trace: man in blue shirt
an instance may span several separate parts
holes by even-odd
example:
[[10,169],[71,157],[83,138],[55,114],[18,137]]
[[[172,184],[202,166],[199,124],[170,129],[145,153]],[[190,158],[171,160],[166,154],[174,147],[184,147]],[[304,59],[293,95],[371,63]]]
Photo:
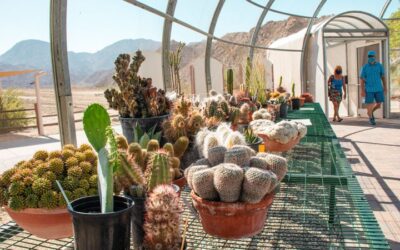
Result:
[[381,103],[384,102],[384,96],[387,90],[386,85],[386,81],[384,75],[384,69],[381,63],[375,61],[376,52],[372,50],[368,52],[368,63],[363,66],[361,70],[360,76],[361,88],[361,96],[365,98],[365,104],[367,104],[367,112],[369,119],[369,123],[372,125],[376,125],[375,118],[373,112],[381,107]]

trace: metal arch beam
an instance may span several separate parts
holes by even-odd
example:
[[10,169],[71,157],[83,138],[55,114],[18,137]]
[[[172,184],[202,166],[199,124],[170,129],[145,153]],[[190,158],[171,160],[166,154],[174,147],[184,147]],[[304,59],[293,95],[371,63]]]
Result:
[[[262,13],[261,13],[255,28],[251,39],[250,45],[253,46],[256,44],[258,37],[259,32],[262,24],[268,12],[275,0],[269,0],[266,5],[263,9]],[[254,52],[254,47],[250,47],[249,54],[250,62],[254,61],[253,60]]]
[[[164,90],[172,89],[171,88],[171,75],[169,63],[170,43],[172,27],[172,23],[174,23],[169,19],[165,18],[164,22],[162,40],[162,64],[163,82]],[[166,10],[166,14],[173,17],[174,15],[175,10],[177,2],[177,0],[168,0],[168,2]]]
[[391,2],[391,0],[387,0],[384,5],[379,16],[381,19],[383,18],[386,11]]
[[[211,74],[211,64],[210,66],[211,60],[211,56],[212,44],[213,38],[209,36],[207,38],[205,53],[205,71],[206,85],[206,89],[207,93],[212,89]],[[225,0],[219,0],[213,15],[209,28],[208,33],[212,35],[214,35],[215,28],[221,11],[225,2]]]
[[[330,25],[336,27],[341,28],[339,29],[343,29],[343,27],[338,24],[331,23]],[[339,33],[336,34],[340,37],[342,37],[344,36]],[[351,33],[350,32],[346,32],[350,35],[351,37]]]
[[67,0],[52,0],[50,3],[50,37],[51,53],[53,76],[53,80],[55,91],[59,129],[61,145],[70,144],[76,145],[77,141],[76,140],[75,121],[74,117],[70,79],[68,63],[67,44],[66,24],[67,22]]
[[[286,12],[277,10],[270,8],[269,11],[280,14],[290,16],[304,18],[309,19],[313,17],[307,16],[296,14]],[[251,0],[245,0],[248,2],[253,5],[263,9],[267,8],[266,7],[255,2]]]
[[[338,19],[339,20],[334,20],[331,22],[339,22],[344,23],[351,26],[352,27],[356,29],[357,29],[359,28],[352,23],[344,20]],[[332,25],[332,23],[329,24]],[[364,32],[361,33],[364,34]],[[337,25],[336,27],[338,27]]]
[[[165,13],[143,3],[139,1],[135,0],[123,0],[145,10],[164,18],[169,19],[169,20],[189,29],[193,31],[203,35],[207,37],[210,37],[215,40],[229,44],[234,45],[246,47],[253,47],[248,44],[240,43],[222,39],[191,25],[183,21]],[[262,46],[252,46],[255,48],[260,49],[277,51],[292,52],[301,52],[301,50],[297,49],[289,49],[273,48]]]
[[355,19],[363,23],[372,29],[374,28],[371,24],[365,21],[365,20],[358,17],[345,15],[341,15],[337,17],[342,17]]
[[308,26],[303,39],[302,50],[301,55],[300,66],[301,90],[306,90],[305,85],[306,87],[305,74],[305,64],[306,66],[305,60],[305,56],[304,56],[308,42],[310,33],[315,19],[318,15],[322,7],[323,7],[327,0],[321,0],[319,4],[315,10],[313,15],[311,19],[309,21]]

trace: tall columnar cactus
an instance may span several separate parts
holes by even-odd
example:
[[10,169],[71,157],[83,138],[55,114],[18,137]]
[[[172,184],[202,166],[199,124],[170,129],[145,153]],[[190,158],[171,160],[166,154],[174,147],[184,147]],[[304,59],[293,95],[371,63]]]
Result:
[[292,85],[291,92],[292,97],[295,98],[296,97],[295,94],[295,84],[293,81]]
[[178,45],[177,49],[174,51],[170,51],[169,56],[169,63],[172,81],[172,89],[181,96],[182,92],[180,77],[180,67],[182,56],[182,51],[186,43],[180,42]]
[[147,165],[147,174],[146,172],[147,178],[147,191],[151,191],[158,185],[171,183],[170,167],[169,165],[168,158],[167,154],[158,152],[154,152],[153,154],[152,152],[149,161]]
[[144,244],[146,249],[180,249],[181,240],[179,227],[180,219],[180,214],[183,209],[179,201],[179,197],[173,188],[168,185],[159,185],[151,193],[146,202],[146,214],[144,226],[145,235]]
[[227,70],[227,92],[231,95],[233,95],[233,69],[231,69],[231,68]]

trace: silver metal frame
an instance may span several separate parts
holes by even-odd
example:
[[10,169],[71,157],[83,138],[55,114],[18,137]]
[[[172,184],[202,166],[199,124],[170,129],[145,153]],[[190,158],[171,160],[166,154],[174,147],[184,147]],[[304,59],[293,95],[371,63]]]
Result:
[[50,3],[50,37],[51,53],[53,76],[53,81],[54,85],[58,120],[61,145],[72,144],[76,146],[76,137],[75,122],[73,110],[72,94],[71,89],[69,70],[68,62],[66,25],[67,21],[67,0],[52,0]]
[[[205,53],[205,70],[206,88],[207,94],[212,87],[211,76],[211,64],[210,66],[212,47],[212,41],[213,41],[212,37],[207,37]],[[215,10],[210,24],[208,33],[214,35],[215,28],[221,11],[225,2],[225,0],[219,0]]]
[[306,90],[306,81],[305,77],[306,73],[305,74],[306,69],[305,56],[306,49],[308,44],[308,39],[315,19],[318,15],[322,7],[323,7],[327,0],[321,0],[319,4],[315,10],[311,19],[309,19],[309,22],[304,36],[303,39],[302,49],[300,63],[300,74],[301,84],[301,88],[303,91]]
[[379,16],[381,19],[382,19],[387,9],[391,2],[391,0],[387,0],[384,5]]
[[[258,39],[258,35],[262,24],[267,14],[275,0],[269,0],[261,13],[253,32],[251,40],[250,45],[253,46],[255,45]],[[250,62],[254,61],[253,60],[254,52],[254,47],[250,47],[249,54]]]
[[[275,9],[270,8],[269,11],[280,14],[290,16],[304,18],[308,19],[313,17],[309,16],[308,16],[296,14],[286,12],[277,10]],[[262,9],[263,9],[267,8],[251,0],[245,0],[248,2],[253,5],[258,7]]]
[[[169,63],[170,44],[171,40],[172,22],[171,20],[165,18],[164,21],[162,40],[162,65],[163,83],[164,89],[167,90],[171,88],[171,75]],[[167,5],[166,12],[169,16],[174,16],[175,9],[177,4],[177,0],[169,0]]]

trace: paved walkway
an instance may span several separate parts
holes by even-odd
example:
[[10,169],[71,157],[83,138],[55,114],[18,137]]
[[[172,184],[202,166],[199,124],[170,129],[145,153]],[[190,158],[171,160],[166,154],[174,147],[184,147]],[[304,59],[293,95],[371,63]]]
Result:
[[[400,249],[400,133],[400,119],[392,120],[378,120],[378,125],[374,127],[368,125],[365,119],[346,118],[342,123],[332,123],[335,132],[341,141],[342,146],[364,192],[385,235],[389,241],[393,249]],[[60,147],[59,135],[53,135],[45,137],[32,137],[20,135],[0,135],[0,173],[9,168],[19,161],[31,157],[37,149],[53,150]],[[78,144],[87,142],[83,131],[77,131]],[[114,126],[117,132],[120,132],[120,126]]]
[[378,125],[373,127],[368,124],[366,119],[352,118],[348,118],[340,123],[332,123],[335,132],[340,141],[348,159],[370,205],[380,225],[382,230],[392,247],[392,249],[400,249],[400,119],[377,120]]

